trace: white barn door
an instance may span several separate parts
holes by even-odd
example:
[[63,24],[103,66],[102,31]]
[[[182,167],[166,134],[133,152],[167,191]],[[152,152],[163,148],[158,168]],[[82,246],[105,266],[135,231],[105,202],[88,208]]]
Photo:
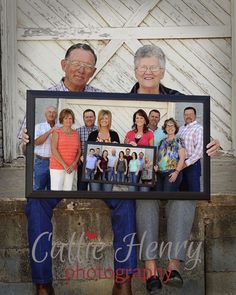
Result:
[[[109,92],[129,92],[135,82],[133,67],[133,54],[143,44],[156,44],[164,50],[167,58],[166,74],[163,83],[168,87],[176,89],[186,94],[205,95],[211,95],[211,136],[220,139],[223,149],[232,150],[232,100],[231,23],[231,1],[207,0],[135,0],[66,0],[17,0],[10,3],[15,6],[16,26],[16,56],[17,68],[16,75],[15,96],[6,98],[4,106],[6,114],[4,121],[4,127],[11,132],[5,132],[4,146],[5,160],[15,156],[16,142],[12,140],[24,117],[25,111],[25,93],[27,89],[46,89],[53,84],[58,83],[63,74],[60,68],[60,61],[64,56],[66,49],[75,42],[87,42],[94,48],[98,55],[98,69],[90,84]],[[9,1],[0,0],[6,6]],[[179,111],[177,106],[176,112],[178,116]]]

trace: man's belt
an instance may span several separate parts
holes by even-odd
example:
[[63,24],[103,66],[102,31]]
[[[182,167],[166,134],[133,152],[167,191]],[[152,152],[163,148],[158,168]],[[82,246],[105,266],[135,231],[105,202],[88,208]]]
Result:
[[48,160],[51,158],[49,157],[44,157],[39,155],[35,155],[36,158],[42,160]]

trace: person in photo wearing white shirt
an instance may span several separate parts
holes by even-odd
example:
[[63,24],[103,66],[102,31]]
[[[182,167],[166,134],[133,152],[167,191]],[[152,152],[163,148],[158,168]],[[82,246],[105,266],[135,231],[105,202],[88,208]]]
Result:
[[55,128],[56,120],[57,116],[57,112],[56,107],[50,106],[45,111],[46,122],[39,123],[35,127],[35,140],[34,142],[35,146],[34,151],[35,155],[34,170],[34,190],[50,190],[50,179],[49,162],[51,154],[51,135]]

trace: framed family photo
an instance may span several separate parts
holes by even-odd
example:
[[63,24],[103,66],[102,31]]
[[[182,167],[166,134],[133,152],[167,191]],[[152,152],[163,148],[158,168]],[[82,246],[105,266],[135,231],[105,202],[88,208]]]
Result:
[[[85,145],[84,160],[82,180],[86,182],[93,183],[93,182],[118,185],[125,185],[153,187],[155,183],[155,170],[154,170],[156,162],[156,148],[147,146],[131,146],[126,144],[93,142],[87,142]],[[103,154],[107,155],[108,163],[110,158],[115,158],[114,164],[104,171],[102,171],[101,166],[99,162]],[[133,173],[129,171],[128,163],[127,159],[133,160],[131,158],[137,159],[143,163],[138,170]]]
[[[190,199],[207,200],[210,198],[210,158],[207,156],[205,147],[210,140],[210,96],[177,95],[161,95],[126,93],[107,93],[99,92],[93,93],[85,92],[81,93],[75,92],[45,91],[29,90],[27,93],[27,105],[26,120],[27,128],[30,140],[26,150],[26,181],[25,186],[26,198],[48,198],[52,197],[65,198],[92,198],[102,199],[109,198],[132,199],[179,199],[186,200]],[[119,135],[120,143],[110,143],[86,141],[83,148],[83,154],[80,163],[82,166],[82,181],[88,183],[88,190],[84,191],[78,191],[75,183],[71,191],[58,191],[48,190],[42,191],[34,190],[34,174],[35,148],[34,141],[36,124],[45,121],[44,114],[46,106],[53,106],[57,108],[58,112],[66,108],[73,110],[76,118],[72,129],[76,129],[84,125],[83,116],[83,112],[87,109],[93,109],[97,117],[100,110],[104,109],[109,111],[112,115],[111,129],[115,131]],[[139,108],[148,114],[153,109],[159,109],[161,116],[158,127],[162,127],[166,119],[174,118],[179,127],[184,125],[183,112],[186,107],[194,107],[197,111],[197,122],[203,126],[203,146],[201,164],[201,188],[200,192],[187,191],[179,191],[169,192],[156,190],[157,184],[158,162],[158,146],[154,144],[154,146],[135,146],[125,143],[125,137],[128,131],[132,129],[133,123],[133,115]],[[108,166],[106,172],[101,166],[102,153],[108,158],[114,153],[116,157],[111,168]],[[123,161],[126,156],[127,150],[130,157],[136,158],[140,160],[137,170],[133,172],[127,160]],[[102,191],[98,185],[106,186],[106,191]],[[97,184],[97,191],[91,188]],[[133,186],[133,190],[128,189]]]

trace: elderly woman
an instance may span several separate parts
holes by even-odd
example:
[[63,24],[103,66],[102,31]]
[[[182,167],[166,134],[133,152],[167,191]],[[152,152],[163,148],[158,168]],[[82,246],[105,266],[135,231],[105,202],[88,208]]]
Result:
[[73,111],[70,109],[63,109],[60,113],[59,118],[59,122],[63,125],[59,128],[55,129],[52,135],[52,139],[51,148],[52,152],[50,160],[50,168],[51,186],[51,190],[72,190],[72,186],[75,173],[77,170],[77,164],[81,153],[80,146],[80,141],[78,133],[76,130],[72,129],[72,125],[73,125],[75,121],[75,117]]
[[[151,243],[158,240],[159,224],[159,204],[158,200],[136,200],[136,217],[138,237],[140,241],[145,234],[145,239],[143,245],[141,257],[145,262],[145,268],[149,270],[146,283],[146,287],[149,292],[153,294],[162,288],[162,283],[156,272],[157,267],[156,263],[157,255],[150,247]],[[147,94],[157,94],[172,95],[181,94],[177,91],[166,87],[161,83],[165,73],[165,56],[161,48],[154,45],[145,45],[138,49],[134,56],[135,76],[138,81],[130,91],[134,93]],[[196,201],[186,200],[169,200],[166,205],[167,217],[167,229],[169,242],[180,242],[184,240],[188,240],[190,235],[195,213]],[[170,286],[182,287],[183,281],[180,272],[180,262],[185,260],[185,252],[183,248],[178,254],[172,246],[168,268],[170,271],[170,277],[168,281],[164,277],[164,282]],[[218,141],[214,141],[207,145],[209,155],[214,155],[215,151],[219,145]]]
[[[114,255],[114,267],[116,275],[125,281],[121,284],[119,280],[115,280],[112,294],[132,295],[131,284],[131,277],[137,266],[137,252],[134,246],[131,251],[128,246],[131,242],[132,238],[136,231],[135,216],[135,204],[134,200],[106,199],[104,201],[111,210],[112,208],[112,227],[114,235],[113,244],[115,254]],[[120,141],[117,131],[111,130],[112,118],[111,111],[102,109],[98,114],[98,130],[91,132],[88,138],[88,141],[111,143],[119,143]],[[104,191],[108,192],[112,191],[112,184],[100,183],[91,183],[91,187],[92,191]],[[121,277],[123,273],[124,278]]]

